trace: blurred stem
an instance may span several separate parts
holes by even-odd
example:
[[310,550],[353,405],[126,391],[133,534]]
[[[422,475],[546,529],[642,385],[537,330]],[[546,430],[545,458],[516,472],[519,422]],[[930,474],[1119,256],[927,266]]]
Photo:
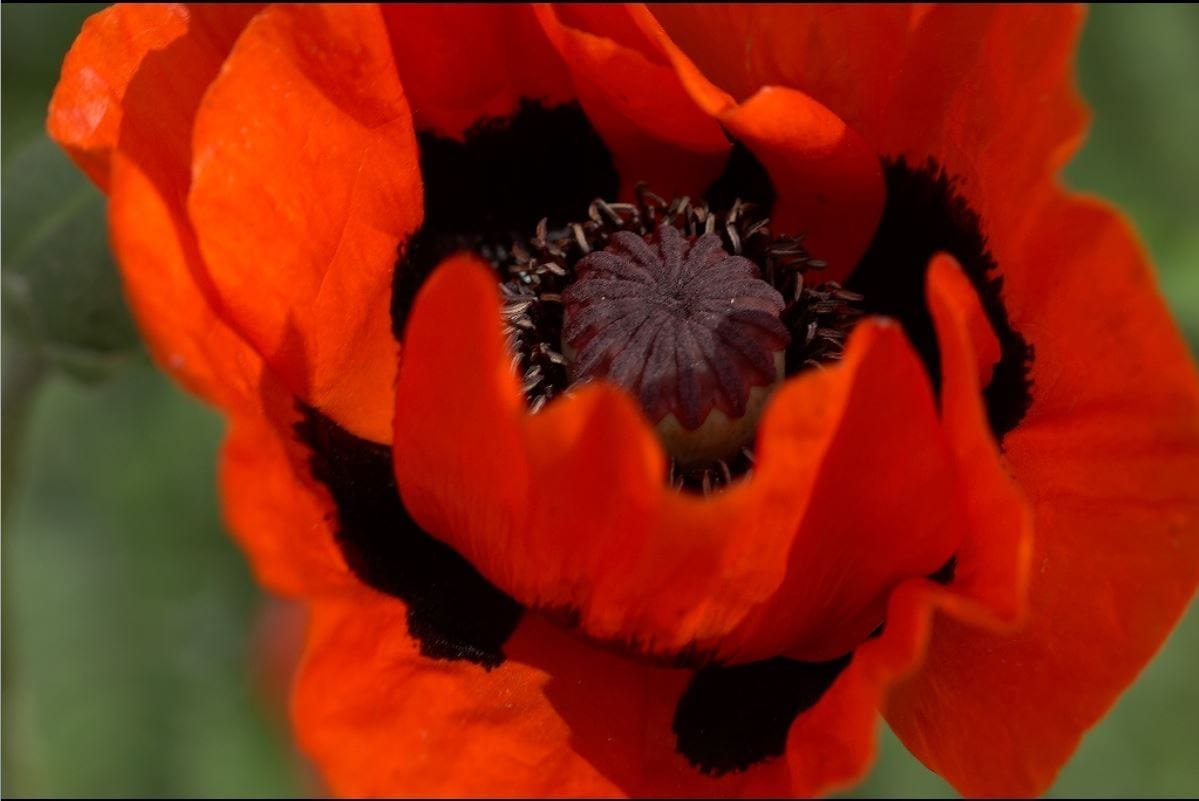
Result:
[[[0,395],[0,419],[3,441],[0,451],[0,528],[4,528],[6,540],[12,536],[12,530],[7,524],[14,498],[18,498],[29,415],[46,373],[45,363],[35,351],[23,343],[14,342],[11,335],[4,339],[0,357],[2,391]],[[18,677],[11,646],[15,640],[13,615],[6,613],[3,629],[3,656],[0,660],[0,689],[6,702],[2,737],[9,744],[3,751],[0,769],[4,778],[3,791],[5,795],[13,793],[13,776],[32,777],[35,772],[29,767],[29,739],[22,730],[28,724],[26,684]],[[13,585],[6,574],[0,581],[2,589],[0,602],[7,611],[14,608]],[[10,560],[3,560],[3,572],[7,573]]]
[[22,344],[12,343],[8,337],[4,340],[2,354],[2,382],[3,390],[0,394],[0,423],[3,427],[3,446],[0,450],[0,523],[6,522],[10,512],[11,503],[19,486],[28,418],[33,402],[46,374],[44,361],[33,350]]

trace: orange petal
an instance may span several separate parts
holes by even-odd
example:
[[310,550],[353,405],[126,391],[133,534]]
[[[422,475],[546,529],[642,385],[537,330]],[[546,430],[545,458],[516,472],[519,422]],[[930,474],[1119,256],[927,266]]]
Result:
[[113,243],[132,310],[158,364],[191,391],[227,409],[241,407],[256,393],[262,361],[222,320],[207,291],[201,261],[183,207],[190,176],[190,140],[192,124],[200,96],[256,7],[115,6],[90,17],[69,53],[50,108],[49,131],[110,196],[109,218]]
[[554,105],[573,100],[574,93],[561,60],[535,19],[532,7],[525,5],[438,5],[399,4],[382,7],[397,65],[417,128],[460,140],[465,131],[484,117],[508,117],[524,98]]
[[936,256],[928,272],[928,301],[936,326],[942,361],[941,407],[943,423],[953,449],[968,503],[969,532],[956,554],[951,598],[946,601],[960,618],[985,626],[1009,630],[1022,622],[1027,610],[1027,587],[1033,536],[1032,510],[1003,463],[989,426],[982,391],[999,356],[999,344],[972,284],[951,256]]
[[337,511],[324,488],[315,483],[309,465],[310,454],[298,444],[292,429],[296,416],[287,397],[274,393],[271,412],[235,415],[221,452],[220,479],[223,512],[226,524],[247,555],[258,581],[271,591],[289,597],[309,596],[352,588],[359,583],[347,567],[336,542]]
[[51,101],[47,125],[50,136],[64,147],[82,170],[107,194],[111,154],[117,145],[123,115],[122,102],[129,83],[149,54],[187,35],[188,12],[180,6],[127,4],[112,6],[88,18],[63,63],[62,74]]
[[[1086,117],[1069,72],[1083,11],[1080,7],[949,4],[931,6],[725,5],[694,8],[665,4],[653,6],[653,12],[673,40],[715,82],[742,102],[768,84],[797,89],[828,108],[865,139],[875,153],[888,157],[905,156],[916,165],[934,156],[951,174],[961,177],[963,192],[984,221],[985,230],[1001,266],[1008,271],[1003,246],[1026,221],[1038,194],[1050,189],[1053,174],[1065,164],[1079,142]],[[756,44],[748,53],[740,45],[747,40]]]
[[203,101],[195,125],[193,182],[188,207],[213,284],[230,317],[295,393],[359,435],[379,441],[390,440],[391,395],[397,348],[390,331],[389,296],[398,244],[420,224],[421,188],[415,141],[406,102],[397,78],[385,26],[375,6],[308,6],[268,8],[247,27]]
[[[931,602],[939,589],[922,579],[899,588],[889,605],[887,630],[858,649],[846,669],[801,693],[794,723],[772,704],[773,697],[754,684],[719,687],[704,697],[695,696],[698,678],[692,671],[649,666],[589,645],[529,613],[507,645],[508,659],[490,672],[470,663],[426,659],[406,632],[406,608],[401,602],[368,591],[314,602],[305,659],[295,687],[292,709],[301,746],[315,759],[335,794],[354,796],[698,796],[803,796],[826,792],[861,777],[873,756],[878,704],[887,685],[913,667],[927,638]],[[764,736],[763,727],[782,737],[766,758],[718,775],[703,771],[683,754],[682,738],[700,738],[710,757],[722,750],[743,751],[746,740]],[[691,721],[681,720],[680,703],[688,696],[707,707],[690,709]],[[733,669],[749,677],[762,674],[752,665]],[[700,731],[693,726],[704,720],[719,728]]]
[[291,427],[295,417],[292,397],[278,388],[257,354],[240,337],[214,316],[193,281],[194,261],[198,259],[189,229],[182,229],[149,179],[120,151],[112,158],[110,214],[114,250],[120,262],[128,298],[157,363],[189,389],[232,414],[232,429],[221,455],[222,505],[227,525],[247,553],[260,582],[277,593],[295,595],[323,591],[353,582],[335,545],[333,531],[335,509],[308,472],[308,454],[298,447]]
[[629,196],[638,182],[647,182],[650,189],[666,197],[701,194],[722,170],[731,147],[717,120],[696,105],[657,46],[637,29],[625,7],[597,5],[536,6],[536,15],[569,69],[580,101],[589,119],[611,148],[622,180],[624,195]]
[[[860,779],[873,756],[874,710],[889,700],[893,726],[897,715],[921,716],[927,713],[928,693],[937,691],[919,678],[892,688],[921,663],[930,633],[933,609],[948,611],[958,619],[1006,632],[1021,622],[1024,611],[1031,543],[1031,511],[1001,463],[988,426],[980,384],[998,357],[998,345],[971,284],[949,257],[939,257],[930,269],[929,296],[940,339],[943,377],[941,392],[942,423],[948,435],[964,509],[964,535],[956,551],[948,588],[920,580],[910,581],[891,594],[882,635],[869,640],[856,650],[849,666],[812,711],[799,717],[791,731],[788,753],[794,775],[813,777],[801,791],[810,792],[846,785]],[[923,694],[910,690],[921,685]]]
[[961,177],[961,191],[981,218],[991,249],[1005,275],[1017,269],[1007,250],[1033,218],[1040,196],[1053,191],[1056,174],[1079,146],[1088,115],[1078,95],[1071,69],[1085,9],[1081,6],[989,6],[945,5],[934,7],[915,22],[906,57],[883,118],[859,129],[879,152],[888,155],[906,154],[916,164],[933,155],[951,174]]
[[721,117],[731,134],[746,144],[767,170],[778,195],[771,221],[775,232],[804,233],[805,247],[816,257],[828,263],[828,270],[820,274],[821,280],[844,280],[867,248],[882,213],[885,194],[882,171],[877,158],[864,139],[827,108],[808,96],[789,88],[765,88]]
[[528,795],[609,797],[623,795],[686,796],[775,795],[788,793],[792,783],[785,760],[773,759],[718,778],[701,773],[677,752],[672,723],[676,704],[692,672],[649,667],[587,645],[535,617],[526,619],[509,645],[510,659],[491,672],[463,662],[438,662],[423,658],[405,632],[405,606],[392,599],[364,592],[356,598],[332,599],[313,604],[307,652],[293,697],[293,713],[301,745],[317,762],[335,793],[351,796],[425,795],[429,796]]
[[[917,292],[905,293],[901,287],[923,288],[922,272],[934,247],[986,247],[1000,268],[987,301],[988,316],[999,328],[1005,358],[997,368],[997,380],[988,389],[991,418],[998,431],[1019,423],[1027,397],[1021,369],[1028,332],[1008,328],[1013,272],[1033,265],[1016,254],[1039,208],[1053,192],[1055,175],[1078,143],[1086,117],[1069,70],[1083,12],[1077,7],[948,5],[907,7],[755,6],[751,8],[703,7],[691,16],[666,7],[654,9],[680,45],[739,99],[763,84],[780,83],[806,93],[838,115],[887,161],[905,160],[887,172],[893,199],[875,245],[889,244],[895,234],[913,246],[927,244],[931,249],[907,263],[902,254],[873,261],[856,276],[860,288],[887,282],[885,276],[910,273],[910,282],[899,278],[886,297],[867,291],[868,301],[900,316],[936,375],[935,333]],[[977,272],[991,262],[983,253],[955,252],[979,287],[991,279]],[[904,197],[910,189],[945,207],[930,216]],[[726,29],[766,45],[748,57],[731,45],[739,38],[723,33]]]
[[199,100],[240,32],[259,6],[250,4],[185,6],[120,4],[90,16],[63,63],[62,74],[50,104],[48,130],[81,168],[107,193],[111,152],[119,145],[131,152],[156,182],[165,171],[180,177],[184,193],[188,174],[191,125]]
[[[406,345],[396,390],[394,460],[405,505],[423,528],[435,532],[468,532],[480,527],[500,534],[490,545],[500,549],[510,533],[504,531],[508,516],[522,503],[530,481],[517,426],[524,404],[508,373],[482,367],[506,360],[498,316],[494,273],[469,255],[450,259],[426,281],[420,293],[430,301],[417,304],[406,331]],[[481,539],[476,546],[485,548],[489,541]],[[455,387],[469,388],[455,393]]]
[[1023,268],[1009,272],[1014,319],[1035,343],[1033,404],[1023,424],[1005,438],[1005,452],[1016,479],[1032,501],[1035,525],[1027,627],[1012,635],[996,634],[968,627],[955,619],[938,619],[926,668],[893,699],[888,718],[911,750],[965,794],[1029,795],[1046,789],[1085,731],[1098,720],[1156,651],[1193,596],[1199,576],[1199,381],[1184,345],[1155,290],[1145,258],[1124,222],[1096,203],[1059,197],[1039,212],[1036,226],[1020,249]]
[[551,677],[531,666],[509,662],[490,672],[470,663],[434,661],[420,656],[419,646],[407,636],[406,607],[397,600],[362,589],[358,594],[312,604],[306,653],[294,691],[292,709],[300,746],[317,761],[333,793],[347,797],[409,796],[538,795],[608,796],[619,793],[613,784],[569,747],[570,732],[541,693]]
[[[888,591],[905,577],[931,574],[948,559],[962,533],[949,454],[941,438],[924,374],[898,328],[867,324],[855,338],[842,366],[793,381],[777,393],[764,417],[754,477],[709,499],[679,494],[665,485],[663,453],[639,410],[625,394],[604,386],[589,387],[533,415],[527,414],[501,335],[495,274],[468,258],[448,261],[426,284],[411,320],[397,390],[395,461],[397,479],[409,512],[422,526],[466,556],[485,576],[519,600],[575,620],[594,638],[619,641],[664,657],[695,652],[747,660],[791,650],[807,659],[827,659],[849,651],[879,624]],[[885,392],[891,401],[880,409],[876,400]]]
[[[925,581],[911,581],[892,594],[883,634],[857,649],[850,667],[813,712],[798,719],[792,738],[804,732],[818,742],[821,729],[834,726],[872,728],[872,718],[863,710],[877,708],[888,702],[892,721],[906,703],[916,715],[922,712],[920,695],[910,701],[909,690],[919,679],[894,687],[923,660],[935,608],[949,612],[959,619],[994,630],[1009,631],[1023,620],[1031,540],[1031,511],[1001,463],[988,426],[979,381],[998,357],[998,346],[970,282],[948,257],[939,257],[930,270],[929,293],[943,354],[942,421],[950,439],[961,497],[965,499],[965,533],[953,558],[951,576],[939,576],[950,585],[944,588]],[[829,784],[843,785],[860,778],[873,752],[873,740],[864,737],[851,741],[853,748],[804,748],[797,753]]]
[[832,278],[844,277],[865,249],[880,215],[884,195],[881,169],[867,143],[825,107],[798,92],[778,90],[766,92],[741,105],[709,82],[681,52],[646,11],[639,6],[538,6],[538,15],[572,72],[582,105],[615,154],[626,194],[641,180],[663,196],[703,194],[728,164],[729,137],[743,144],[768,171],[770,188],[747,184],[741,175],[731,186],[734,195],[759,203],[773,202],[772,220],[776,231],[794,234],[805,233],[813,254],[833,265]]
[[936,600],[943,594],[939,588],[924,579],[913,579],[893,591],[887,606],[886,624],[880,635],[867,641],[856,650],[849,665],[814,706],[796,719],[789,732],[786,755],[792,778],[792,792],[797,796],[810,796],[850,786],[864,777],[874,759],[879,708],[889,688],[918,665],[927,645],[931,614]]
[[[944,565],[969,531],[963,508],[972,489],[956,481],[953,459],[937,420],[924,371],[897,325],[880,328],[866,321],[852,335],[841,370],[854,369],[852,388],[840,403],[840,421],[813,477],[811,496],[789,554],[786,575],[779,593],[753,612],[733,637],[753,631],[751,642],[768,648],[755,656],[781,652],[801,660],[827,660],[852,650],[881,623],[888,595],[904,578],[931,575]],[[838,406],[836,395],[820,393],[816,381],[800,377],[781,389],[767,413],[792,419],[813,416],[797,402],[802,392],[814,404]],[[793,449],[792,437],[765,419],[760,430],[758,463],[767,471],[776,449]],[[778,486],[795,493],[796,470],[779,471]]]
[[[693,102],[720,121],[728,135],[745,145],[766,169],[776,197],[771,215],[773,229],[779,233],[804,234],[807,248],[831,267],[825,280],[843,280],[865,251],[879,221],[885,197],[883,175],[874,148],[834,112],[810,95],[781,86],[761,85],[737,100],[714,86],[642,5],[627,7],[631,25],[655,45],[661,58],[668,61]],[[703,16],[708,9],[698,9],[696,14]]]
[[883,106],[907,53],[907,43],[913,15],[912,7],[904,4],[870,5],[835,4],[707,4],[699,6],[657,3],[648,6],[671,39],[711,82],[730,94],[736,102],[745,102],[766,85],[794,87],[824,104],[853,127],[864,127],[884,114]]
[[109,220],[113,250],[120,265],[126,296],[157,364],[190,391],[229,411],[253,406],[263,369],[261,358],[219,318],[204,297],[194,277],[201,268],[191,229],[184,226],[157,187],[133,160],[120,151],[112,156]]

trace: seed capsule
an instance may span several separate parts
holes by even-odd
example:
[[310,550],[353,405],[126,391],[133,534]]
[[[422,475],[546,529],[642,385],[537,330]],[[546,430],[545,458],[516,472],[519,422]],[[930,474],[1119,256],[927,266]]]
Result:
[[690,238],[671,225],[662,225],[649,237],[626,231],[615,233],[606,249],[585,255],[576,265],[577,280],[561,294],[565,310],[562,344],[574,380],[603,378],[618,384],[637,396],[673,456],[682,466],[712,463],[740,449],[750,438],[768,395],[783,377],[784,352],[791,338],[778,316],[785,306],[780,292],[759,277],[758,267],[749,259],[727,253],[718,235],[707,233]]

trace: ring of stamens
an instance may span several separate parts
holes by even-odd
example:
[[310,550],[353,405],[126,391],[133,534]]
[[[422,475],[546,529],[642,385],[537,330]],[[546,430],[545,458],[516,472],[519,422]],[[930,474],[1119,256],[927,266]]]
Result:
[[[534,412],[578,382],[562,349],[565,312],[563,295],[578,281],[582,260],[621,241],[631,245],[629,234],[651,242],[661,241],[665,227],[671,229],[692,244],[707,236],[718,237],[725,257],[749,259],[763,280],[781,296],[782,308],[777,318],[790,340],[785,351],[785,376],[841,359],[846,336],[860,318],[862,298],[833,282],[811,283],[809,274],[825,266],[806,252],[801,237],[771,236],[768,219],[756,216],[752,206],[736,201],[730,210],[719,214],[684,197],[668,202],[639,186],[634,203],[592,202],[587,219],[552,232],[544,219],[529,240],[512,243],[510,263],[496,266],[503,271],[504,323],[508,345],[530,409]],[[679,488],[708,492],[749,472],[753,465],[752,447],[746,447],[711,464],[689,465],[672,459],[669,481]],[[655,410],[646,406],[652,420]]]

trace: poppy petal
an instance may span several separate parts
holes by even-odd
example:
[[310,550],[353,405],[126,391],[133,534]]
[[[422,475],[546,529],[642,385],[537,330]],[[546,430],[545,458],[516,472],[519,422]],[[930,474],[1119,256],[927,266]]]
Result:
[[848,666],[811,710],[798,717],[789,732],[786,753],[792,776],[792,792],[797,796],[810,796],[849,786],[863,778],[874,760],[879,709],[890,687],[912,671],[920,662],[928,641],[932,611],[937,600],[943,596],[941,589],[927,580],[915,579],[903,584],[892,593],[887,605],[886,624],[881,633],[858,647]]
[[1194,594],[1199,571],[1199,383],[1185,347],[1157,294],[1143,253],[1123,220],[1098,203],[1061,197],[1037,211],[1037,223],[1021,250],[1029,267],[1009,273],[1014,316],[1031,335],[1038,353],[1033,366],[1034,402],[1025,421],[1005,438],[1005,453],[1016,479],[1029,495],[1036,518],[1026,627],[1013,634],[989,633],[947,617],[937,620],[926,667],[894,697],[887,717],[910,750],[966,794],[1030,795],[1044,791],[1076,746],[1084,731],[1097,722],[1158,648]]
[[[1074,46],[1085,10],[1076,6],[1014,6],[965,4],[866,6],[814,5],[707,5],[694,8],[656,3],[651,9],[667,33],[710,79],[742,103],[767,84],[791,87],[822,103],[867,141],[874,152],[889,158],[903,157],[922,165],[930,156],[960,180],[963,192],[984,222],[990,243],[1004,271],[1011,270],[1000,250],[1015,234],[1078,144],[1087,118],[1070,75]],[[747,40],[756,44],[749,53],[740,45]]]
[[650,189],[666,197],[700,194],[721,172],[731,147],[717,120],[696,105],[685,90],[671,65],[631,22],[625,7],[597,5],[536,6],[536,15],[569,68],[583,109],[613,152],[617,168],[623,179],[622,193],[629,197],[637,183],[646,182]]
[[[746,772],[725,774],[718,782],[706,774],[717,760],[736,760],[747,739],[756,742],[775,721],[753,718],[758,689],[744,680],[762,677],[761,662],[730,669],[710,668],[686,680],[687,672],[655,668],[592,649],[531,614],[505,648],[508,658],[493,674],[461,672],[457,680],[470,683],[496,681],[502,696],[493,689],[477,691],[455,719],[496,718],[489,710],[497,699],[520,706],[514,695],[534,705],[538,692],[552,705],[551,718],[535,716],[542,738],[529,750],[546,755],[538,764],[574,764],[580,758],[623,792],[635,794],[812,794],[854,781],[868,768],[873,751],[876,711],[891,683],[911,670],[921,657],[933,607],[963,607],[958,597],[928,581],[917,580],[901,586],[891,597],[883,632],[858,648],[844,669],[790,717],[782,717],[785,760],[751,761]],[[405,781],[434,792],[425,775],[394,776],[396,766],[384,756],[363,763],[351,764],[352,754],[338,754],[339,731],[362,730],[366,706],[339,707],[313,693],[297,697],[297,710],[321,706],[321,721],[310,725],[315,733],[333,727],[334,734],[309,747],[327,769],[351,782],[349,793],[373,792],[371,782]],[[946,348],[946,392],[972,408],[977,429],[990,447],[991,466],[996,467],[994,447],[983,425],[977,378],[995,357],[993,336],[977,347],[962,333],[960,349]],[[427,765],[455,759],[462,741],[454,749],[435,732],[438,723],[412,722],[412,707],[399,712],[385,710],[386,723],[405,731],[417,724],[425,734]],[[976,532],[980,540],[999,540],[1012,517],[999,504],[983,501],[973,508],[983,527],[990,521],[995,528]],[[967,284],[952,287],[961,293],[952,309],[964,319],[963,332],[977,331],[982,313]],[[514,722],[506,733],[471,731],[470,749],[493,748],[488,738],[527,743],[528,737]],[[436,792],[463,793],[468,782],[451,767],[437,774]],[[695,695],[700,675],[730,676],[717,697],[711,695],[714,679],[705,680],[706,694]],[[787,702],[767,696],[772,719],[778,719]],[[456,290],[469,286],[468,273],[443,279]],[[491,327],[484,322],[468,339],[486,341]],[[416,352],[422,323],[417,315],[409,357]],[[381,744],[402,736],[386,730],[380,721],[378,731]],[[1013,499],[1010,482],[1000,483],[999,499]],[[467,414],[467,409],[454,404],[453,419]],[[397,632],[404,619],[397,605],[394,616]],[[491,290],[485,271],[479,289]],[[696,703],[715,705],[715,709],[694,709]],[[340,630],[353,624],[342,622],[329,627]],[[972,484],[981,473],[973,472],[965,480]],[[688,718],[680,717],[689,695]],[[365,682],[375,689],[387,680]],[[737,708],[732,719],[721,710]],[[559,784],[546,792],[564,793]],[[544,781],[545,772],[527,782]],[[444,271],[434,277],[433,292]],[[574,508],[574,519],[587,519]],[[527,695],[529,681],[537,693]],[[373,642],[380,634],[371,628]]]
[[418,226],[421,218],[421,187],[414,133],[380,13],[374,6],[273,7],[263,12],[246,28],[204,99],[195,122],[193,183],[187,206],[214,286],[229,316],[295,393],[366,438],[388,442],[397,347],[390,330],[389,297],[398,244]]
[[113,250],[120,264],[126,297],[157,364],[190,391],[227,410],[237,410],[253,403],[263,371],[262,360],[241,337],[216,316],[195,281],[199,258],[190,229],[184,226],[150,178],[121,151],[111,156],[109,218]]
[[[925,375],[897,327],[866,323],[853,341],[842,366],[792,382],[776,394],[762,422],[757,466],[753,478],[708,499],[680,494],[666,485],[664,454],[639,410],[624,393],[599,384],[562,399],[539,414],[528,415],[502,339],[495,275],[468,257],[445,263],[427,283],[414,309],[397,390],[395,461],[397,480],[409,512],[422,526],[466,556],[484,575],[517,599],[579,624],[590,635],[668,658],[687,653],[750,660],[793,649],[795,656],[815,660],[840,656],[866,637],[882,618],[887,593],[904,577],[932,574],[949,557],[962,533],[949,453],[941,437]],[[884,390],[893,401],[880,413],[872,399]],[[868,491],[871,505],[853,500]]]
[[[725,797],[808,796],[846,785],[869,769],[878,721],[877,707],[887,686],[917,663],[928,633],[931,604],[941,589],[920,578],[901,586],[891,597],[886,630],[870,640],[788,714],[783,711],[785,687],[717,686],[716,674],[648,665],[590,645],[535,615],[527,616],[506,648],[510,658],[490,671],[468,663],[429,660],[406,632],[404,603],[366,590],[312,602],[306,655],[293,692],[292,711],[301,747],[316,760],[335,794],[358,797],[406,793],[435,796],[495,795]],[[737,768],[717,770],[690,757],[688,737],[705,739],[706,759],[741,751],[765,729],[779,730],[778,747]],[[681,713],[689,698],[715,707],[687,710],[710,728],[695,731]],[[728,670],[763,676],[758,663]],[[696,694],[700,676],[706,676],[707,695]],[[800,672],[782,674],[804,682],[802,666]]]
[[811,775],[814,783],[803,789],[813,792],[846,785],[860,779],[874,756],[873,709],[886,707],[893,726],[898,715],[924,715],[928,695],[913,692],[927,672],[905,682],[922,661],[936,611],[997,631],[1009,631],[1023,620],[1031,541],[1031,510],[1004,469],[989,430],[979,383],[998,357],[998,347],[972,285],[950,258],[941,256],[930,269],[929,295],[943,349],[942,421],[950,435],[960,483],[965,487],[967,531],[954,557],[952,575],[946,588],[925,580],[910,581],[892,593],[883,632],[857,649],[848,668],[811,712],[796,719],[788,752],[795,775]]
[[909,4],[865,5],[841,4],[705,4],[698,6],[654,2],[647,7],[671,39],[704,76],[740,103],[746,101],[766,85],[793,87],[823,102],[852,127],[870,127],[863,124],[886,115],[884,106],[906,54],[915,11]]
[[905,155],[916,164],[931,156],[960,181],[959,189],[983,222],[983,231],[1005,276],[1023,265],[1010,257],[1007,247],[1020,241],[1042,198],[1055,190],[1054,178],[1080,145],[1089,113],[1081,101],[1072,74],[1073,56],[1085,12],[1083,6],[952,6],[936,6],[916,19],[900,77],[895,83],[886,116],[860,130],[878,151],[889,156]]
[[937,255],[929,269],[927,292],[942,355],[941,419],[950,439],[959,469],[959,480],[969,487],[970,536],[965,537],[955,556],[950,596],[942,606],[952,606],[959,618],[994,629],[1010,629],[1022,623],[1027,610],[1027,588],[1033,537],[1033,515],[1030,505],[1004,463],[988,425],[983,389],[1000,354],[999,344],[972,283],[952,257]]
[[829,265],[821,279],[843,281],[865,250],[882,214],[885,193],[881,166],[866,141],[827,108],[805,94],[785,87],[766,87],[721,117],[730,133],[751,149],[769,173],[778,195],[772,218],[773,229],[784,232],[803,232],[806,249]]
[[192,123],[200,96],[256,7],[117,6],[90,17],[69,53],[50,108],[48,127],[52,135],[110,196],[109,217],[113,243],[132,310],[158,364],[191,391],[228,410],[239,407],[256,392],[262,360],[223,322],[205,290],[202,266],[183,207],[190,176],[190,139]]
[[465,131],[483,119],[508,117],[523,101],[532,100],[551,106],[574,100],[574,93],[563,64],[536,19],[532,7],[520,4],[447,5],[396,4],[382,6],[400,76],[418,129],[431,131],[438,136],[461,139]]
[[[405,606],[394,599],[364,591],[356,595],[313,603],[306,656],[294,691],[292,708],[301,747],[317,760],[334,793],[354,797],[393,795],[398,787],[410,794],[435,796],[532,795],[609,797],[641,792],[729,794],[747,782],[743,775],[719,783],[691,768],[675,751],[670,725],[673,702],[687,681],[688,672],[647,667],[590,647],[536,618],[524,622],[509,647],[514,656],[490,672],[471,664],[435,662],[420,656],[419,646],[405,634]],[[764,786],[780,791],[778,764],[769,770],[776,782]]]
[[301,449],[292,431],[296,416],[289,397],[277,391],[267,393],[272,410],[235,415],[220,454],[220,487],[225,523],[246,553],[259,582],[274,593],[290,597],[311,596],[354,588],[358,582],[347,566],[335,540],[336,510],[324,489],[315,483],[308,469],[309,454]]
[[155,163],[141,166],[157,181],[165,171],[182,178],[181,199],[190,167],[189,148],[192,121],[201,96],[242,29],[259,7],[251,4],[195,6],[118,4],[89,17],[64,61],[61,77],[51,101],[47,125],[51,137],[61,144],[84,171],[107,193],[111,151],[121,146],[137,159]]
[[[582,103],[615,153],[627,191],[639,180],[647,180],[654,191],[696,195],[710,186],[723,162],[727,173],[731,163],[712,157],[729,153],[728,139],[741,143],[768,172],[768,191],[747,185],[744,177],[734,179],[734,196],[769,206],[774,228],[787,233],[804,233],[812,252],[832,266],[831,278],[843,277],[866,248],[881,211],[884,197],[882,175],[877,159],[864,140],[832,113],[811,98],[794,91],[768,90],[740,105],[706,79],[672,42],[653,17],[640,6],[564,6],[556,12],[544,6],[537,12],[572,70]],[[720,199],[729,204],[735,197]]]
[[760,83],[753,91],[735,99],[715,86],[673,40],[656,18],[643,6],[633,6],[627,11],[639,29],[656,43],[695,102],[719,119],[730,137],[744,144],[765,168],[776,195],[771,217],[775,230],[793,234],[803,232],[808,249],[830,266],[825,279],[843,281],[865,250],[879,220],[885,196],[882,172],[874,151],[856,131],[814,97],[773,82]]
[[509,661],[490,673],[468,663],[437,663],[421,657],[418,645],[406,635],[406,608],[400,601],[363,590],[358,594],[312,604],[308,640],[293,696],[292,710],[300,746],[317,761],[332,792],[345,797],[389,796],[401,788],[405,794],[430,796],[513,795],[545,794],[576,796],[620,794],[616,787],[568,748],[569,733],[539,692],[550,678],[538,670]]
[[126,4],[112,6],[88,18],[63,63],[62,74],[51,101],[47,125],[50,136],[64,147],[78,165],[103,191],[107,192],[111,153],[117,145],[123,116],[121,105],[126,89],[148,55],[185,35],[188,17],[186,11],[179,6]]

